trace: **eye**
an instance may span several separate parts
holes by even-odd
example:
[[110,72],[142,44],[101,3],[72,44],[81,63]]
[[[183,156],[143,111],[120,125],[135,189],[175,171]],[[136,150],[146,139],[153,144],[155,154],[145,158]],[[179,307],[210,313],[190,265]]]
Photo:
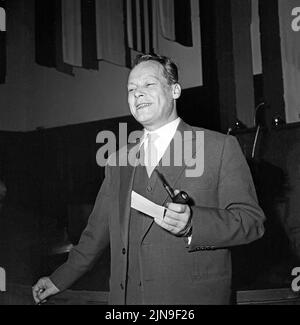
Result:
[[150,83],[152,82],[148,83],[145,85],[148,87],[154,86],[156,84],[154,83]]

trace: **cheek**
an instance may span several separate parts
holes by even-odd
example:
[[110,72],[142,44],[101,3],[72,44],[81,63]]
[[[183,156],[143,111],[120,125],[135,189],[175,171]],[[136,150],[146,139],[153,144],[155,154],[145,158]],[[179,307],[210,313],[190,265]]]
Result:
[[158,103],[160,108],[163,110],[167,109],[166,108],[167,105],[168,107],[168,102],[169,102],[167,98],[164,96],[160,96],[158,99]]
[[134,107],[130,105],[129,104],[130,113],[134,116],[136,116],[136,111]]
[[131,111],[134,107],[134,101],[133,97],[129,95],[128,98],[128,104],[130,108]]

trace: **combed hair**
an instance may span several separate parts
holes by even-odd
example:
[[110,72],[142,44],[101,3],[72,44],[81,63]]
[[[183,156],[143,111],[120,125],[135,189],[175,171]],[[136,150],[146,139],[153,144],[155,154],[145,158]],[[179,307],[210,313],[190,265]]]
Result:
[[178,68],[176,64],[169,58],[165,56],[146,54],[140,54],[139,56],[138,54],[134,61],[134,67],[143,62],[151,61],[158,62],[163,68],[163,72],[166,79],[169,85],[172,85],[178,83]]

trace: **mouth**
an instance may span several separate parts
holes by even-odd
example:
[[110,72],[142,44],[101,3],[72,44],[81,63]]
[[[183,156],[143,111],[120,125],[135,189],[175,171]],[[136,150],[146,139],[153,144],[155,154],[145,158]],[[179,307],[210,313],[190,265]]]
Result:
[[139,110],[149,107],[153,104],[149,103],[139,103],[141,104],[136,105],[136,109]]

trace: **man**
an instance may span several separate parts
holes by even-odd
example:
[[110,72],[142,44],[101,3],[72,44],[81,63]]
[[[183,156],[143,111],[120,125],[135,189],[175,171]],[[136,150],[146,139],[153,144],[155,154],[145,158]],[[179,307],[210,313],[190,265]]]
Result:
[[[156,138],[156,164],[144,167],[142,164],[114,167],[107,163],[106,176],[97,198],[87,226],[82,235],[79,244],[71,251],[67,262],[59,268],[48,278],[41,278],[33,288],[33,295],[36,302],[40,302],[52,295],[67,288],[84,273],[100,255],[110,242],[111,252],[110,304],[228,304],[230,300],[231,274],[230,247],[249,243],[261,237],[264,232],[264,214],[258,205],[255,191],[249,169],[238,144],[235,138],[210,131],[189,126],[177,117],[176,102],[181,93],[176,65],[167,57],[145,55],[137,58],[136,63],[129,76],[128,83],[128,102],[132,114],[144,127],[144,136],[133,152],[147,154],[147,150],[152,147],[151,138]],[[202,175],[188,177],[187,171],[190,161],[185,161],[180,167],[171,157],[169,166],[158,163],[168,151],[176,155],[175,133],[181,135],[183,148],[192,151],[195,155],[203,149],[204,170]],[[167,206],[164,218],[152,218],[136,210],[131,207],[133,191],[160,205]],[[163,175],[173,189],[184,190],[190,197],[189,204],[173,203],[153,167]],[[196,139],[199,132],[204,134],[204,148],[197,147]],[[185,134],[193,135],[186,139]]]

